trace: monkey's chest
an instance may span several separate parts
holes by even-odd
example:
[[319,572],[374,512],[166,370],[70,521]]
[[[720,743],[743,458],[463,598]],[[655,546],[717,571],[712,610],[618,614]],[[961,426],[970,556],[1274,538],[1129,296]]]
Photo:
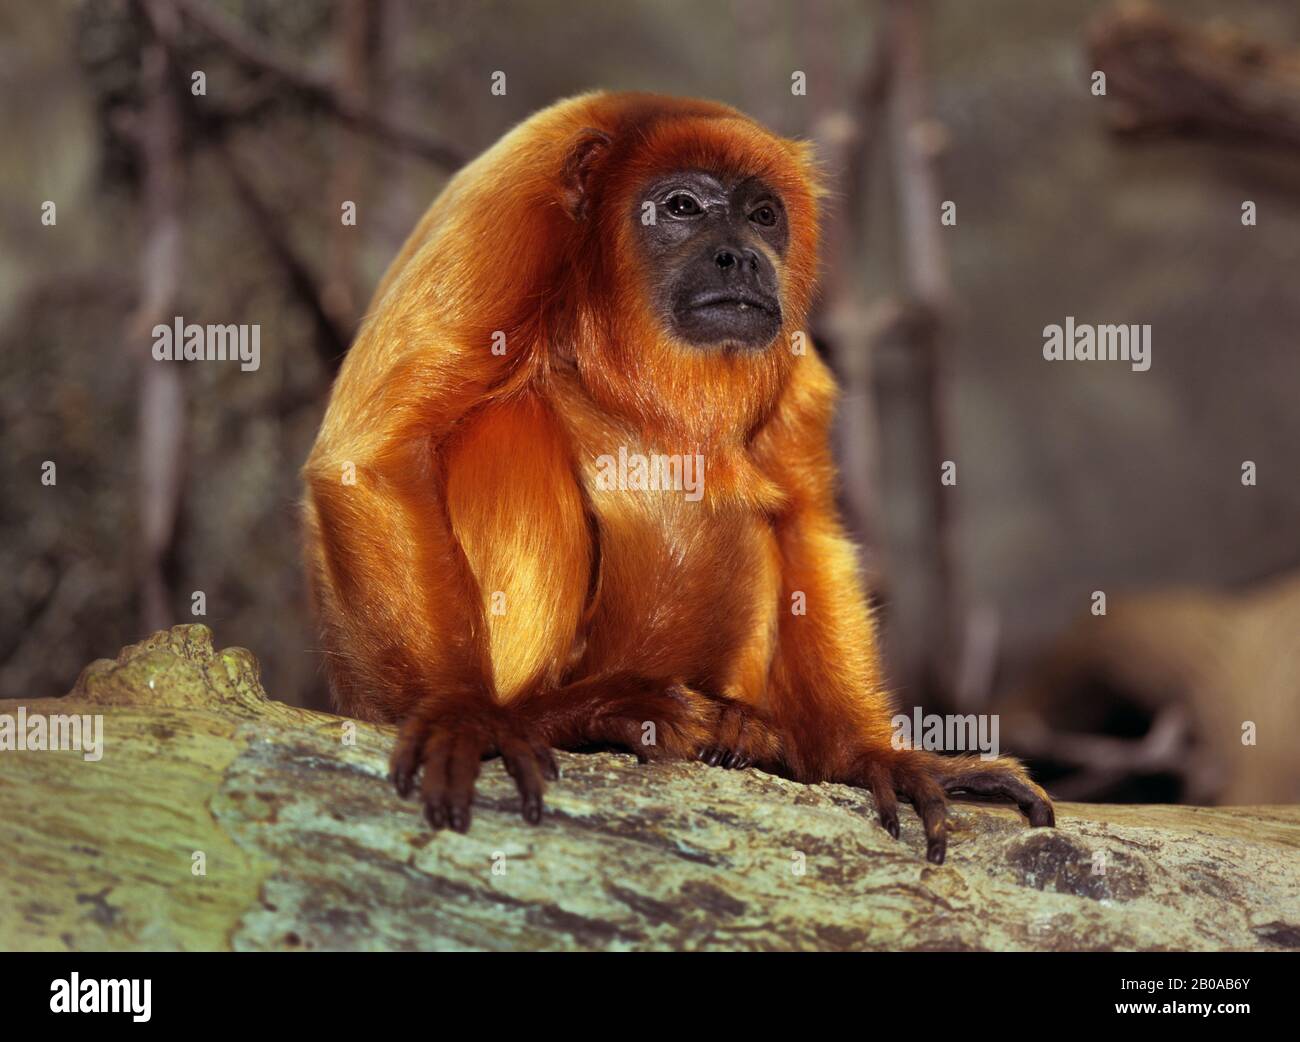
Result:
[[771,654],[780,582],[772,528],[760,514],[738,508],[718,509],[680,490],[625,488],[590,492],[599,527],[599,570],[593,602],[585,633],[584,673],[624,670],[727,690],[760,684]]

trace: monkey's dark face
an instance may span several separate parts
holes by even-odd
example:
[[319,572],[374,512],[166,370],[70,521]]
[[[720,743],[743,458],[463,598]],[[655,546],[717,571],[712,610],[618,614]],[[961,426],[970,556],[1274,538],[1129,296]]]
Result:
[[789,240],[786,210],[780,196],[754,177],[729,183],[704,172],[684,171],[654,181],[640,196],[635,219],[655,308],[665,329],[680,341],[699,347],[734,347],[758,351],[772,345],[782,324],[782,305],[777,265],[782,263]]

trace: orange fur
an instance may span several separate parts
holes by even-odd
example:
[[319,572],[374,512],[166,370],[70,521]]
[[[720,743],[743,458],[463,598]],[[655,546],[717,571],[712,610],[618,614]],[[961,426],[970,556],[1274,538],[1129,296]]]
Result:
[[[806,781],[839,780],[873,789],[883,822],[896,833],[895,791],[912,800],[925,820],[932,859],[942,860],[944,789],[1014,798],[1038,824],[1050,819],[1050,803],[1013,760],[983,765],[894,748],[869,611],[857,580],[855,553],[836,516],[828,438],[834,383],[815,353],[792,350],[816,287],[819,188],[807,145],[778,138],[725,105],[647,95],[592,94],[557,104],[523,123],[452,179],[390,267],[339,377],[316,445],[305,468],[309,568],[327,643],[332,690],[345,713],[403,724],[393,772],[405,791],[423,766],[425,806],[433,824],[465,827],[479,758],[499,752],[520,784],[526,815],[535,820],[552,746],[624,745],[641,754],[760,764]],[[659,325],[631,242],[639,190],[653,177],[683,169],[764,180],[785,202],[790,240],[776,264],[784,322],[773,346],[763,351],[703,351],[678,342]],[[609,489],[598,480],[600,459],[630,453],[701,456],[705,466],[701,495]],[[806,614],[789,610],[795,593],[806,596]]]

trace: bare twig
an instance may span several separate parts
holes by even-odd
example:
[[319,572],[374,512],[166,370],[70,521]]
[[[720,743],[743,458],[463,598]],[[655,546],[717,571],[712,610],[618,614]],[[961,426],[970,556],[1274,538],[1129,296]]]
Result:
[[901,250],[903,307],[892,334],[905,354],[912,390],[914,418],[928,506],[928,531],[922,534],[921,553],[929,567],[929,604],[923,606],[918,618],[924,629],[908,658],[920,658],[903,666],[909,671],[920,668],[925,675],[911,679],[919,688],[932,683],[947,697],[954,689],[960,639],[958,621],[964,616],[957,587],[954,554],[953,490],[940,484],[940,463],[949,457],[942,347],[951,296],[947,259],[940,221],[940,198],[935,161],[935,124],[929,119],[923,55],[924,30],[921,11],[916,0],[891,0],[887,12],[892,53],[891,142]]
[[216,8],[199,0],[173,0],[175,6],[188,20],[202,29],[241,62],[266,73],[357,130],[404,151],[427,159],[449,169],[460,167],[465,159],[460,150],[442,140],[417,129],[400,123],[383,112],[371,108],[355,95],[340,90],[329,79],[314,72],[245,29],[234,20]]
[[867,174],[882,126],[882,112],[890,81],[889,35],[882,27],[849,109],[837,108],[818,118],[814,134],[828,179],[829,211],[824,222],[824,297],[811,319],[815,338],[824,346],[844,385],[837,432],[845,479],[845,503],[853,528],[865,546],[864,581],[874,591],[883,586],[879,549],[881,538],[878,502],[879,468],[875,450],[878,438],[871,385],[871,346],[879,327],[879,314],[873,312],[859,279],[866,235]]
[[[355,225],[344,225],[337,208],[346,199],[361,208],[367,169],[367,156],[356,144],[357,131],[344,125],[332,128],[339,139],[329,180],[329,193],[336,209],[327,245],[326,273],[321,292],[322,304],[338,326],[351,327],[360,309],[355,284],[355,272],[358,250],[358,231]],[[379,56],[378,49],[386,6],[362,0],[343,0],[335,8],[336,30],[342,58],[339,69],[341,94],[368,102],[372,97]]]
[[951,293],[946,252],[938,218],[940,201],[933,143],[935,124],[928,116],[929,100],[926,86],[923,53],[924,27],[917,0],[891,0],[888,13],[893,49],[893,89],[891,95],[893,150],[903,265],[904,285],[910,300],[940,316],[948,311]]
[[1038,760],[1048,761],[1079,771],[1053,783],[1053,794],[1057,799],[1090,800],[1103,799],[1113,786],[1135,776],[1166,774],[1186,779],[1196,760],[1189,753],[1192,736],[1192,717],[1186,706],[1172,702],[1157,713],[1148,732],[1139,739],[1049,730],[1046,726],[1017,735],[1017,752]]
[[[182,265],[180,201],[183,170],[180,158],[180,114],[172,88],[170,55],[161,38],[175,29],[176,11],[164,0],[143,0],[142,6],[154,34],[143,46],[142,61],[145,101],[137,139],[144,176],[146,235],[142,254],[140,305],[130,324],[128,338],[134,350],[147,341],[149,331],[157,322],[170,321],[176,300]],[[138,356],[142,371],[138,426],[142,589],[141,622],[145,632],[171,625],[171,593],[165,570],[174,548],[183,476],[184,395],[177,367],[158,363],[143,352]]]
[[312,319],[316,334],[313,341],[318,356],[332,375],[338,368],[350,344],[350,332],[339,325],[325,306],[320,280],[294,246],[288,230],[274,208],[265,201],[226,143],[213,144],[213,150],[231,181],[248,215],[250,225],[255,228],[275,260],[285,272],[291,292],[306,308]]
[[[336,372],[349,345],[350,332],[327,307],[321,281],[294,246],[289,231],[274,208],[268,204],[232,153],[224,132],[235,123],[224,118],[217,126],[221,132],[208,135],[208,144],[231,180],[238,196],[249,216],[251,225],[267,246],[273,258],[286,273],[290,291],[304,305],[312,319],[316,334],[313,342],[318,356],[330,374]],[[167,20],[153,19],[157,27],[156,35],[169,60],[175,63],[179,58],[179,30],[174,11],[169,10]],[[190,110],[200,123],[204,117],[198,106],[191,105]]]

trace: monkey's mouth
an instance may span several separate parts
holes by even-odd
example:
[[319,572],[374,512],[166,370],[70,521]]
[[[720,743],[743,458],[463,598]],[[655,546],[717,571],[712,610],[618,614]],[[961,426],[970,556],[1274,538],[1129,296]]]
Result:
[[782,320],[781,305],[776,297],[748,286],[726,286],[686,292],[679,297],[671,315],[671,323],[674,333],[685,342],[700,347],[715,348],[729,346],[752,350],[761,350],[773,343],[780,329]]
[[711,310],[744,312],[750,309],[755,309],[779,320],[781,315],[780,303],[775,298],[762,294],[742,289],[729,288],[725,290],[714,290],[705,292],[686,301],[680,312]]

